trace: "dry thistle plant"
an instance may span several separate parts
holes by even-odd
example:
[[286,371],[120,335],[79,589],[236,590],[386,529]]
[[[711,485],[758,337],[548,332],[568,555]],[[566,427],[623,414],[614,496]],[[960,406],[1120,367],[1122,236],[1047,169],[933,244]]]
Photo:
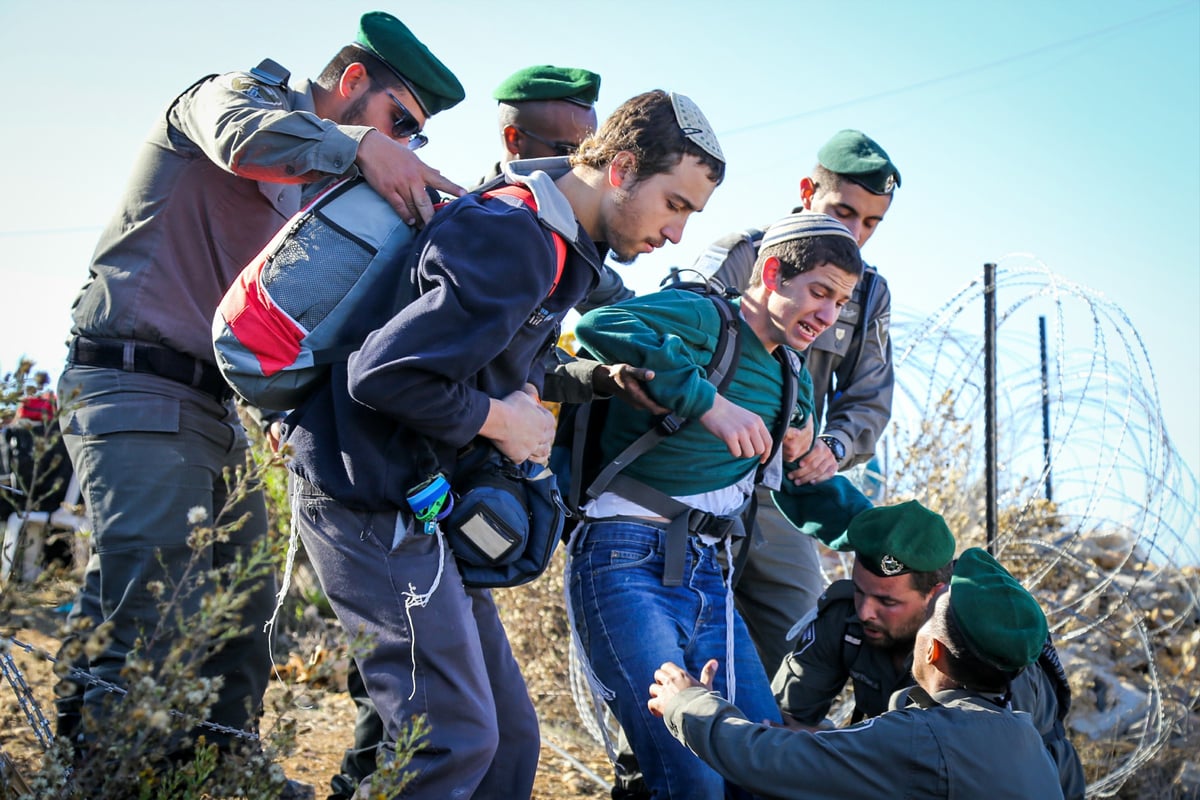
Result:
[[[275,762],[294,747],[295,726],[283,716],[261,740],[256,731],[238,732],[204,727],[224,678],[205,674],[204,665],[232,639],[262,622],[241,618],[249,586],[268,580],[272,572],[271,544],[263,541],[247,557],[223,570],[206,569],[205,548],[226,539],[244,523],[244,516],[222,526],[208,525],[204,513],[189,512],[191,558],[183,575],[174,586],[156,582],[148,586],[158,604],[158,622],[154,629],[143,631],[121,670],[121,693],[111,692],[102,716],[83,710],[78,737],[74,743],[58,740],[48,754],[39,773],[28,780],[36,798],[135,797],[270,797],[278,795],[286,780]],[[73,682],[89,683],[86,673],[74,672],[107,647],[109,633],[103,624],[95,630],[68,630],[56,670],[58,677]],[[225,476],[230,495],[225,511],[235,508],[258,480],[251,471]],[[221,749],[209,739],[226,738],[233,744]],[[185,602],[199,589],[204,595],[199,604]],[[185,605],[199,611],[184,614]]]
[[[250,719],[271,719],[269,730],[235,731],[206,722],[224,679],[204,667],[233,638],[262,629],[265,620],[243,618],[249,588],[271,579],[284,557],[286,524],[286,478],[270,450],[259,443],[245,467],[225,475],[226,500],[211,520],[203,507],[188,511],[190,560],[176,583],[153,582],[147,586],[157,604],[157,625],[142,631],[121,672],[120,686],[98,682],[86,673],[88,658],[103,653],[110,642],[110,632],[104,624],[92,631],[87,623],[65,630],[54,670],[64,692],[73,682],[109,691],[102,715],[83,709],[76,738],[55,740],[34,769],[26,768],[23,785],[5,782],[0,787],[3,800],[79,800],[96,797],[195,800],[230,797],[277,798],[287,782],[279,762],[295,751],[298,727],[290,715],[297,701],[291,688],[269,694],[270,710],[248,709]],[[223,570],[208,568],[207,548],[226,541],[244,525],[247,515],[237,513],[243,501],[266,482],[273,533]],[[404,786],[413,748],[426,732],[422,721],[415,721],[403,738],[396,758],[383,769],[377,782],[380,792],[394,793]],[[14,583],[6,589],[0,607],[0,630],[7,638],[33,607],[36,584]],[[24,364],[0,383],[0,414],[8,420],[23,395],[31,365]]]

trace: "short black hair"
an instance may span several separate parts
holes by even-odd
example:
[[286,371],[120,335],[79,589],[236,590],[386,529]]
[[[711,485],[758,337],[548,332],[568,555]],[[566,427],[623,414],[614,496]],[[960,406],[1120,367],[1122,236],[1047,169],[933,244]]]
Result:
[[912,588],[923,595],[927,595],[939,584],[948,584],[953,573],[954,561],[952,560],[937,570],[925,572],[914,571],[910,573]]
[[836,190],[841,185],[843,178],[841,175],[832,171],[818,163],[812,170],[809,176],[813,183],[814,192],[814,196],[818,196],[822,194]]
[[325,67],[315,81],[321,88],[331,91],[335,88],[346,68],[353,63],[362,63],[370,81],[369,91],[376,92],[403,85],[392,69],[369,51],[359,46],[351,44],[342,48]]

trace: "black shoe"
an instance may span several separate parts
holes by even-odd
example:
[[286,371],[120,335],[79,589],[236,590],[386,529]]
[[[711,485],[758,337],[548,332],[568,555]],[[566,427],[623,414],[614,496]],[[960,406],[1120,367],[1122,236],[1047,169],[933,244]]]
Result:
[[327,800],[352,800],[357,790],[357,781],[345,774],[338,774],[331,779],[331,788],[333,793],[327,796]]
[[279,796],[280,800],[315,800],[315,788],[310,784],[304,783],[299,781],[288,779],[285,784],[284,788]]

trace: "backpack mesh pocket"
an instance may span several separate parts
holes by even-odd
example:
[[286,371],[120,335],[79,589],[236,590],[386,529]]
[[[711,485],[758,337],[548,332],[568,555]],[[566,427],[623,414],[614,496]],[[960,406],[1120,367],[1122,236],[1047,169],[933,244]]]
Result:
[[374,251],[314,216],[285,241],[264,267],[261,280],[263,285],[277,305],[305,330],[310,331],[331,312],[353,287],[375,255]]

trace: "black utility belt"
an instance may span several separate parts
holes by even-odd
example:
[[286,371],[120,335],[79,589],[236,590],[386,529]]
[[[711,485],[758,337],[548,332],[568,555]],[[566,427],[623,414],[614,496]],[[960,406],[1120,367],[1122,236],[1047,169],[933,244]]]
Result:
[[128,372],[150,374],[177,382],[199,390],[223,403],[232,397],[233,392],[215,365],[204,362],[166,347],[128,340],[97,340],[77,335],[69,345],[68,363],[76,365],[117,369]]

